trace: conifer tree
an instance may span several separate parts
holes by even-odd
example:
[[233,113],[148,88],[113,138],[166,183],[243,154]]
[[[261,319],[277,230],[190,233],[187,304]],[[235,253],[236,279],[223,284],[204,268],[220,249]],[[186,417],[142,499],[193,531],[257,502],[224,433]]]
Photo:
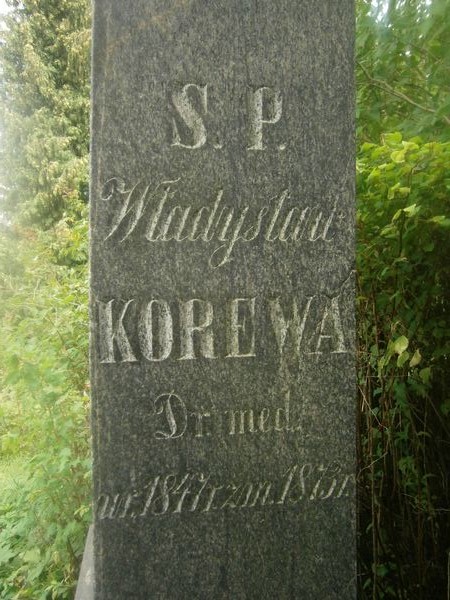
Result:
[[81,204],[87,201],[87,166],[88,144],[90,13],[88,0],[9,0],[12,11],[5,19],[5,27],[1,33],[0,64],[2,79],[0,86],[0,128],[2,132],[2,148],[0,182],[6,189],[1,212],[24,223],[46,228],[57,222],[65,214],[78,214]]

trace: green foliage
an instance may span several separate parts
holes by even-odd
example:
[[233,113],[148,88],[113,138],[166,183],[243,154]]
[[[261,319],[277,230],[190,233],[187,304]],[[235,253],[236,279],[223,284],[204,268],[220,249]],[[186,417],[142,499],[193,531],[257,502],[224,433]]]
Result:
[[2,138],[0,181],[0,218],[10,224],[0,226],[0,378],[0,471],[11,463],[19,466],[18,481],[4,475],[0,491],[0,598],[72,598],[90,515],[89,411],[87,373],[87,175],[88,155],[90,4],[87,0],[9,0],[14,10],[6,19],[6,29],[0,32],[0,68],[3,76],[0,85],[0,123]]
[[361,139],[378,142],[382,133],[399,129],[406,137],[418,135],[436,140],[448,140],[450,123],[450,11],[449,0],[357,0],[357,45],[358,132]]
[[[85,264],[77,265],[77,261],[86,258],[86,219],[61,233],[64,223],[53,233],[37,234],[32,230],[17,229],[5,231],[0,247],[0,311],[2,342],[0,353],[1,376],[3,390],[0,396],[0,462],[22,456],[22,474],[17,485],[10,481],[0,492],[0,598],[71,598],[90,516],[89,406],[87,392],[87,289]],[[68,247],[73,258],[71,266],[67,267]]]
[[419,138],[404,141],[400,133],[384,135],[382,145],[363,143],[358,159],[358,264],[359,357],[361,486],[363,582],[369,598],[412,598],[419,599],[443,597],[446,589],[446,560],[450,528],[446,514],[450,498],[447,475],[450,471],[448,408],[450,404],[450,261],[450,143],[423,143]]
[[0,88],[0,126],[2,131],[1,182],[7,189],[1,210],[27,224],[49,227],[87,198],[87,171],[89,100],[89,69],[90,17],[88,0],[25,0],[9,2],[17,8],[6,19],[6,28],[0,36],[0,64],[4,75]]
[[361,147],[358,158],[358,273],[359,353],[361,497],[361,598],[438,598],[447,595],[447,565],[449,526],[446,516],[449,504],[448,474],[450,465],[448,444],[450,429],[449,365],[450,239],[450,165],[448,141],[450,137],[450,3],[446,0],[357,0],[357,93],[358,135]]

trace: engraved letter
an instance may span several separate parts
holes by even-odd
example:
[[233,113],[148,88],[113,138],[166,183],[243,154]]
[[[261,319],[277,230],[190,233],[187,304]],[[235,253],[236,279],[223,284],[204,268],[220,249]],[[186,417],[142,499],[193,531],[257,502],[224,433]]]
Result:
[[[248,432],[251,433],[255,433],[255,423],[254,412],[252,408],[247,410],[228,410],[223,412],[229,415],[229,435],[234,435],[237,433],[242,435]],[[236,428],[239,422],[239,430]],[[246,425],[246,416],[247,418],[247,428]]]
[[263,124],[274,124],[278,122],[282,115],[282,97],[280,92],[268,87],[261,87],[251,92],[249,98],[250,125],[249,134],[249,138],[250,144],[248,150],[264,150],[263,139]]
[[201,485],[201,486],[194,498],[191,506],[190,511],[192,512],[196,510],[202,494],[205,488],[209,481],[210,477],[210,475],[206,476],[202,473],[198,473],[198,481]]
[[159,509],[154,505],[152,512],[156,515],[160,515],[164,514],[168,511],[170,504],[170,494],[173,490],[176,485],[177,478],[175,474],[168,474],[160,481],[160,485],[161,495],[155,498],[154,503],[156,504],[160,501],[161,505]]
[[277,503],[282,505],[285,501],[289,491],[296,472],[298,469],[298,465],[294,465],[291,469],[289,469],[287,473],[286,472],[287,477],[280,499]]
[[215,497],[217,492],[221,490],[225,486],[219,485],[221,486],[212,486],[211,490],[206,506],[204,507],[202,512],[209,512],[211,508],[211,506],[213,510],[217,508],[217,507],[212,506]]
[[288,330],[292,328],[296,341],[295,348],[299,353],[304,332],[306,322],[310,309],[310,307],[313,297],[309,297],[301,319],[299,313],[296,301],[293,301],[292,310],[292,320],[285,319],[280,303],[279,299],[274,300],[269,302],[270,308],[270,315],[280,355],[283,351]]
[[335,297],[328,301],[323,313],[323,317],[317,329],[318,331],[317,341],[315,351],[311,354],[322,354],[324,351],[321,345],[325,345],[325,352],[330,352],[334,354],[339,354],[347,352],[342,324],[340,316],[338,297]]
[[125,305],[116,324],[113,324],[112,306],[114,302],[114,299],[106,303],[98,301],[99,319],[99,335],[100,341],[101,363],[115,363],[114,346],[114,341],[120,352],[122,362],[134,362],[137,360],[134,354],[128,339],[123,323],[124,318],[128,308],[134,300],[129,300]]
[[195,423],[195,438],[199,438],[212,435],[210,431],[208,431],[208,427],[205,423],[204,419],[211,419],[211,412],[198,412],[196,413],[194,412],[190,415],[194,417]]
[[173,343],[173,324],[169,306],[167,302],[162,300],[151,300],[142,311],[139,322],[139,337],[141,349],[144,356],[150,361],[162,361],[168,358],[171,352]]
[[[173,493],[176,494],[180,494],[180,498],[173,512],[174,513],[181,513],[183,504],[185,499],[187,495],[191,494],[191,487],[192,479],[196,476],[190,475],[192,474],[187,473],[183,478],[179,485],[176,488]],[[182,486],[187,484],[185,488],[182,491]]]
[[285,400],[285,406],[277,408],[275,415],[275,430],[279,432],[286,431],[290,431],[290,403],[289,392],[287,392]]
[[[344,492],[346,488],[348,483],[354,484],[354,475],[353,474],[345,476],[344,480],[336,497],[339,498],[343,496],[343,492]],[[349,497],[349,493],[345,493],[345,497]]]
[[120,197],[120,207],[117,211],[114,217],[109,234],[106,236],[105,241],[120,231],[120,243],[127,239],[135,230],[143,218],[148,207],[153,201],[157,192],[161,189],[163,190],[163,195],[160,200],[158,208],[153,213],[150,229],[150,233],[146,233],[146,238],[153,242],[153,233],[167,199],[173,195],[171,188],[171,184],[176,184],[178,180],[174,180],[164,181],[157,185],[154,190],[150,190],[150,186],[143,181],[137,182],[132,188],[127,190],[124,181],[118,178],[112,178],[106,182],[103,189],[102,198],[105,200],[111,200],[118,194],[114,207],[119,203]]
[[337,476],[341,474],[341,468],[338,464],[328,465],[327,470],[327,476],[330,471],[332,476],[332,481],[330,487],[326,490],[320,490],[318,494],[319,499],[324,500],[330,498],[333,494],[336,488],[337,484]]
[[119,212],[115,216],[111,229],[104,241],[108,240],[118,229],[121,224],[129,218],[125,233],[120,241],[122,242],[133,232],[144,213],[146,204],[147,197],[149,190],[149,185],[143,191],[139,188],[140,181],[130,190],[126,190],[125,182],[119,178],[112,178],[105,183],[103,190],[102,198],[108,200],[112,198],[117,191],[121,196],[127,195],[123,203]]
[[248,485],[247,493],[243,502],[240,506],[243,507],[255,507],[258,502],[263,506],[267,504],[269,505],[273,504],[273,500],[269,497],[271,493],[272,485],[270,482],[265,481],[254,486],[254,485],[250,483],[246,484]]
[[270,418],[270,410],[267,408],[262,408],[259,415],[259,429],[262,433],[266,433],[271,431],[271,425],[267,424]]
[[[203,113],[207,114],[207,85],[200,86],[195,84],[187,84],[179,91],[175,91],[172,95],[172,102],[182,119],[184,124],[181,128],[181,131],[176,119],[172,118],[173,134],[172,146],[177,146],[190,149],[200,148],[205,144],[207,137],[206,129],[201,116],[194,107],[188,93],[190,89],[195,90],[199,98],[201,108]],[[181,137],[188,138],[190,143],[183,142]],[[190,130],[187,136],[186,126]]]
[[[175,439],[183,436],[187,427],[187,413],[185,403],[180,397],[172,392],[168,394],[162,394],[155,399],[155,410],[158,415],[164,414],[168,431],[157,430],[154,436],[158,439]],[[176,408],[176,414],[174,411]]]
[[97,500],[97,508],[99,519],[102,520],[106,518],[106,513],[110,500],[110,496],[107,494],[101,493]]
[[197,332],[199,345],[199,354],[206,358],[215,358],[214,353],[214,345],[213,330],[210,328],[213,320],[213,307],[210,302],[197,299],[193,299],[185,302],[180,302],[180,337],[181,353],[180,360],[191,360],[197,358],[194,343],[194,332]]
[[114,519],[118,517],[118,512],[122,502],[123,498],[121,494],[117,494],[113,497],[107,494],[101,494],[98,499],[98,506],[100,507],[100,500],[104,501],[104,504],[98,510],[99,518],[101,520],[108,518],[110,519]]
[[255,304],[256,298],[237,298],[231,301],[230,310],[230,323],[228,357],[255,357]]
[[147,495],[146,501],[143,509],[141,513],[140,512],[140,516],[146,516],[147,512],[150,507],[157,487],[160,479],[160,478],[159,474],[151,483],[146,486],[146,488],[149,487],[150,489],[149,493]]

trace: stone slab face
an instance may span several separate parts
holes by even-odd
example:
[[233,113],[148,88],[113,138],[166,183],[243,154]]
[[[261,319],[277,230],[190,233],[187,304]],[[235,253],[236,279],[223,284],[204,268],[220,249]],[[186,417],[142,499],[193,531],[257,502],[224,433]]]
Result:
[[354,295],[353,2],[347,0],[95,0],[94,7],[91,227],[92,257],[91,288],[96,600],[296,598],[318,600],[355,598],[355,446]]
[[74,600],[94,600],[94,586],[95,580],[94,555],[93,540],[94,536],[93,525],[88,529],[88,534],[86,539],[85,548],[82,561],[76,590]]

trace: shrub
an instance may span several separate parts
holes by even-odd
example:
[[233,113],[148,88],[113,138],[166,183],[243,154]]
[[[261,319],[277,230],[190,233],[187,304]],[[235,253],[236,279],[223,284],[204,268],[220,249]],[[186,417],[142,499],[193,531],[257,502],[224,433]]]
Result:
[[450,143],[423,143],[419,138],[405,141],[399,133],[385,135],[381,145],[364,143],[358,156],[358,243],[357,260],[358,274],[360,431],[361,535],[362,584],[370,593],[370,598],[443,598],[446,590],[446,560],[450,530],[446,514],[449,504],[448,474],[450,470],[449,452],[450,372],[449,367],[450,345]]
[[87,390],[87,343],[86,219],[75,224],[60,222],[56,229],[46,234],[24,229],[6,229],[0,251],[0,312],[2,341],[0,359],[3,390],[0,396],[0,437],[2,462],[13,456],[21,459],[20,484],[8,483],[0,494],[0,598],[71,598],[90,516],[89,408]]

